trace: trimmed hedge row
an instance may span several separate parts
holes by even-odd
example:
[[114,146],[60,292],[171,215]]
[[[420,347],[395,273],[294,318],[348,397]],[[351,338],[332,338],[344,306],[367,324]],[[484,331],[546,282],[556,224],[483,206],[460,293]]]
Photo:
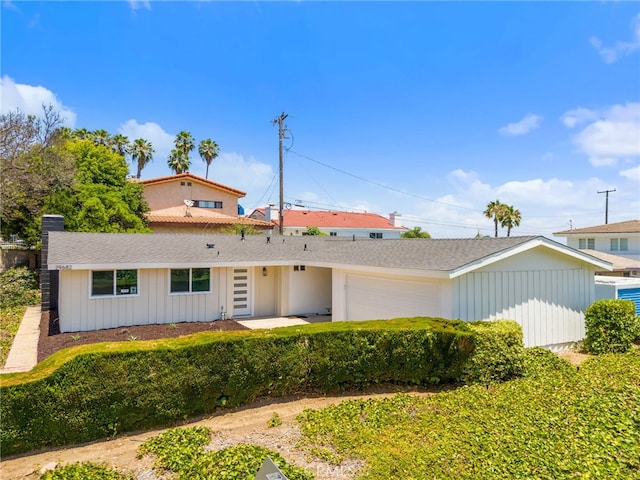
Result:
[[76,347],[58,352],[29,372],[2,376],[0,446],[3,456],[26,452],[39,448],[85,442],[126,432],[169,425],[189,417],[211,412],[219,408],[245,404],[262,395],[276,396],[304,392],[328,392],[384,382],[423,385],[464,379],[468,382],[506,379],[523,372],[522,356],[522,332],[515,322],[504,321],[476,324],[428,318],[414,318],[365,322],[341,322],[282,328],[268,331],[206,332],[179,338],[144,342],[124,342]]

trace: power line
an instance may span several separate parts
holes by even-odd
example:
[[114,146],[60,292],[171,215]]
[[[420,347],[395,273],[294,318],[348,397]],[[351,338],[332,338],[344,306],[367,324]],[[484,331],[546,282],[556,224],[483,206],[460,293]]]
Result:
[[408,196],[440,204],[447,206],[461,209],[471,211],[478,213],[478,210],[432,199],[424,196],[412,193],[382,184],[351,173],[317,160],[295,151],[289,150],[292,153],[300,157],[308,160],[343,174],[367,183],[377,186],[381,188]]

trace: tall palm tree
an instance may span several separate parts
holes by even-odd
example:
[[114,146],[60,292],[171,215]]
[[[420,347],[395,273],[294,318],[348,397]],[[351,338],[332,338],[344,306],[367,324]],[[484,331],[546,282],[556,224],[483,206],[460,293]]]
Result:
[[483,213],[487,218],[493,219],[495,227],[495,237],[498,237],[498,224],[502,221],[503,215],[503,207],[504,205],[499,202],[499,200],[489,202],[486,209]]
[[201,157],[206,163],[206,173],[205,178],[208,178],[208,173],[209,167],[213,160],[218,157],[219,151],[219,147],[216,142],[210,139],[206,139],[201,141],[198,147],[198,151]]
[[185,172],[189,170],[190,163],[189,159],[180,151],[173,149],[170,154],[167,161],[169,168],[175,172],[175,174],[180,174]]
[[186,167],[182,169],[181,173],[189,170],[191,162],[189,158],[189,154],[195,147],[195,141],[193,137],[190,132],[184,131],[180,131],[176,136],[174,143],[176,148],[175,150],[180,153],[180,156],[183,157],[182,161],[184,166],[186,163]]
[[110,138],[110,144],[113,151],[118,153],[123,156],[127,153],[129,145],[129,139],[124,135],[119,133]]
[[109,146],[110,139],[110,135],[106,130],[100,129],[101,130],[96,130],[92,132],[90,134],[93,139],[94,143],[97,145]]
[[137,163],[137,174],[136,178],[140,178],[142,169],[152,160],[155,151],[151,143],[141,138],[137,138],[139,139],[134,140],[129,149],[129,153],[130,153],[133,161]]
[[503,217],[501,220],[501,227],[507,227],[507,237],[509,237],[511,229],[520,225],[521,217],[520,211],[509,205],[503,205],[503,211],[502,213]]
[[88,132],[86,128],[80,128],[82,129],[77,129],[73,130],[73,136],[81,140],[86,138],[89,136],[90,132]]

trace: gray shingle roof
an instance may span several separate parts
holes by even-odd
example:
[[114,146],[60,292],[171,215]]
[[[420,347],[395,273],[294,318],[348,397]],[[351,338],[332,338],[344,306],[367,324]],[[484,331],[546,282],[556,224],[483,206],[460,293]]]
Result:
[[[282,265],[304,264],[333,266],[344,265],[410,269],[448,272],[538,239],[567,248],[543,237],[512,237],[469,239],[397,239],[381,240],[310,237],[273,237],[268,245],[265,236],[247,236],[243,242],[239,236],[191,234],[126,234],[50,232],[48,264],[52,269],[67,266],[71,268],[117,268],[122,265],[131,268],[149,268],[181,265],[188,266],[228,266],[237,264]],[[216,245],[212,248],[207,248],[207,244]]]
[[582,234],[611,233],[640,233],[640,220],[635,219],[621,222],[600,225],[556,232],[552,235],[561,236],[565,236]]

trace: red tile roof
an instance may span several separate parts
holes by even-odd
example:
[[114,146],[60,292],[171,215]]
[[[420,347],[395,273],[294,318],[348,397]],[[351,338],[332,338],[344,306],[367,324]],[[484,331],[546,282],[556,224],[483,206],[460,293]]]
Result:
[[138,182],[146,186],[176,181],[183,181],[188,180],[219,189],[240,197],[245,197],[246,192],[221,184],[195,175],[188,172],[174,175],[143,180],[138,180]]
[[554,235],[590,234],[601,233],[640,233],[640,220],[629,220],[621,222],[612,223],[595,226],[563,231],[558,232],[554,232]]
[[202,225],[222,225],[245,224],[254,226],[260,228],[274,228],[272,223],[247,217],[233,216],[228,216],[205,208],[189,207],[187,216],[187,208],[183,205],[159,210],[152,211],[147,214],[147,218],[151,226],[156,225],[173,225],[177,224]]
[[[391,223],[389,219],[377,214],[371,213],[359,213],[324,211],[295,210],[284,210],[284,226],[289,228],[294,227],[305,227],[313,226],[321,228],[347,228],[351,229],[355,228],[366,229],[383,229],[406,230],[406,227],[396,227]],[[256,209],[263,215],[265,214],[265,208]],[[279,221],[275,219],[274,223],[279,226]]]

